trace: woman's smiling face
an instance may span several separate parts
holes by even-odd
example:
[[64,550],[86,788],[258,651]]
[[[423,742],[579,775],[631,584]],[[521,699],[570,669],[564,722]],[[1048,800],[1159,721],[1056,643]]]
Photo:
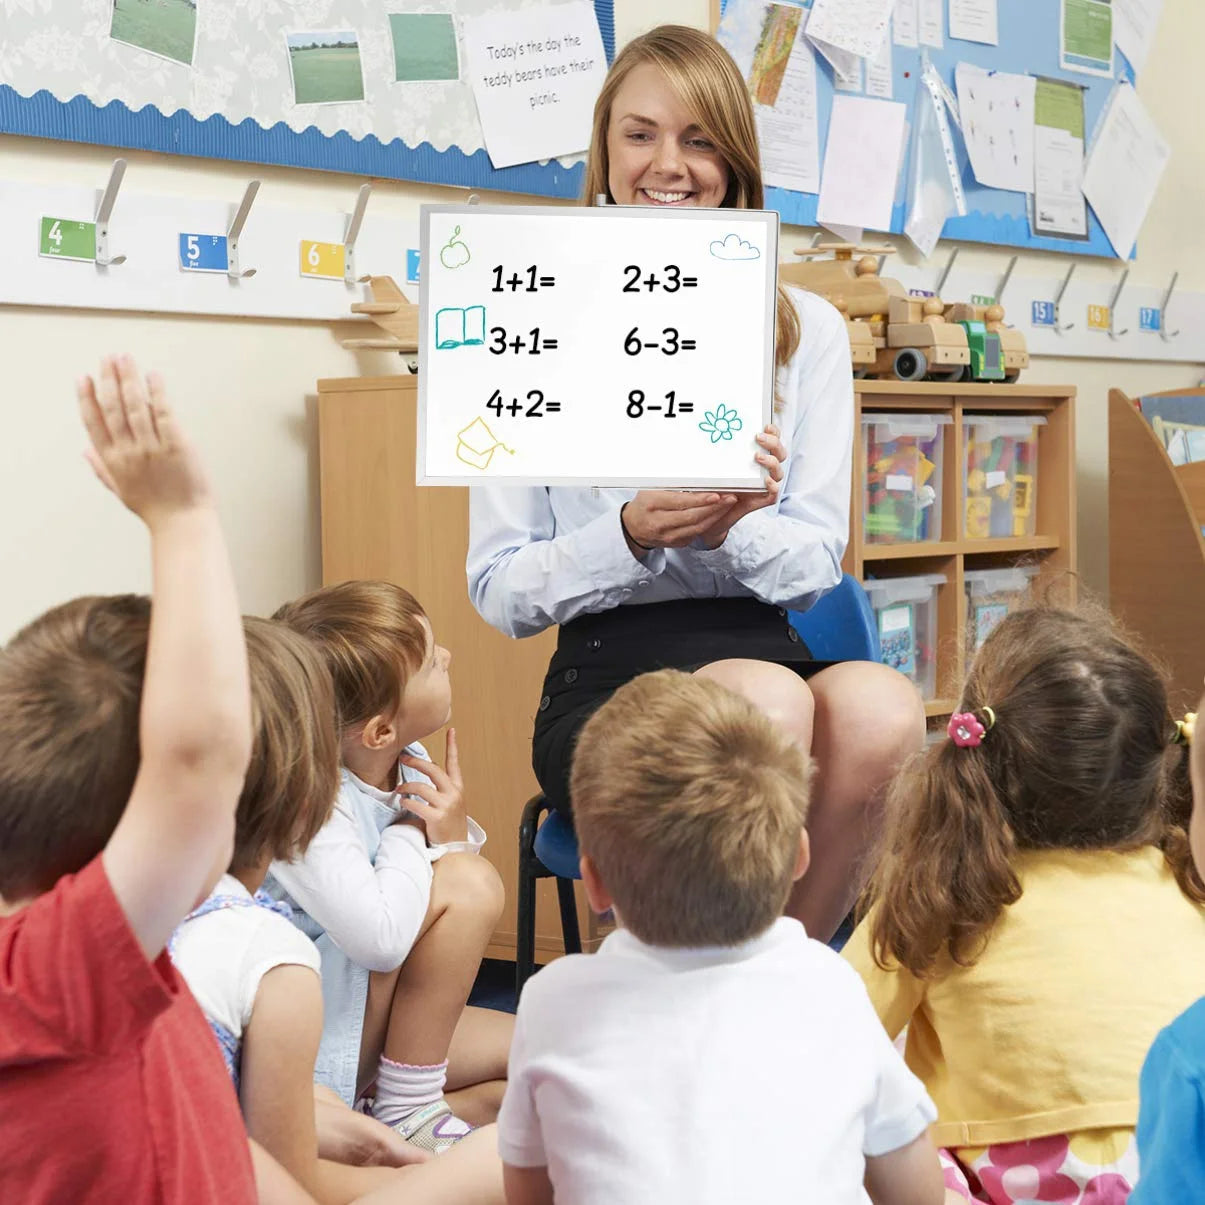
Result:
[[727,193],[729,178],[728,166],[673,90],[662,71],[654,63],[646,62],[633,68],[615,93],[607,132],[608,186],[616,205],[720,207]]

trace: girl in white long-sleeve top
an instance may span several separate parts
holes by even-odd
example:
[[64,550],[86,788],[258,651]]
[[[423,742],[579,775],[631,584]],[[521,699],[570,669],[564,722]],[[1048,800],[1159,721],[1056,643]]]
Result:
[[[503,1014],[464,1007],[483,954],[501,912],[504,892],[495,868],[478,854],[486,835],[466,813],[453,730],[448,732],[446,768],[432,762],[419,741],[445,725],[451,712],[450,653],[436,644],[422,607],[404,590],[389,583],[356,581],[321,589],[281,608],[275,617],[318,643],[333,674],[340,723],[343,767],[334,814],[299,861],[272,863],[272,887],[300,911],[297,922],[316,942],[321,953],[325,1018],[316,1076],[351,1104],[369,1095],[374,1115],[399,1131],[407,1140],[434,1151],[444,1150],[475,1124],[492,1120],[500,1101],[513,1019]],[[444,1091],[460,1090],[450,1103]]]

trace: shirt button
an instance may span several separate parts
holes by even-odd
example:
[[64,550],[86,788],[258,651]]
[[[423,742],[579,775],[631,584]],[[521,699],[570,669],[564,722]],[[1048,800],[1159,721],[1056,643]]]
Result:
[[598,651],[602,646],[602,641],[597,637],[589,639],[587,646],[590,651]]
[[639,588],[643,589],[648,587],[651,584],[646,580],[641,580],[638,584]]
[[569,668],[564,675],[564,681],[570,685],[576,682],[578,678],[578,670],[575,668]]
[[792,643],[798,643],[800,639],[799,633],[798,633],[793,626],[788,629],[788,636]]
[[550,704],[550,697],[546,695],[541,698],[538,708],[540,712],[546,711]]

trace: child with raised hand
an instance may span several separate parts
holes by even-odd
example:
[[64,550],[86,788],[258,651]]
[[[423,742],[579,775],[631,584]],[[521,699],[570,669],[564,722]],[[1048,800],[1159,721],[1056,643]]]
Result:
[[79,407],[91,444],[88,457],[100,480],[146,524],[151,541],[153,596],[83,597],[54,608],[21,630],[0,654],[0,1140],[0,1199],[30,1205],[73,1200],[252,1203],[257,1195],[248,1143],[225,1070],[202,1013],[163,950],[174,927],[215,883],[230,856],[236,805],[252,744],[246,657],[232,575],[216,510],[198,460],[166,406],[161,378],[143,378],[131,357],[106,358],[97,377],[78,382]]
[[[288,909],[260,891],[272,859],[301,856],[330,816],[338,786],[339,758],[333,685],[321,653],[305,638],[276,622],[247,618],[244,625],[250,667],[254,741],[251,763],[239,802],[233,855],[229,868],[202,903],[188,915],[171,940],[170,951],[213,1028],[237,1087],[248,1133],[321,1203],[339,1203],[388,1183],[405,1189],[407,1202],[430,1200],[471,1205],[500,1197],[500,1167],[493,1149],[461,1150],[431,1169],[347,1166],[323,1139],[323,1132],[361,1130],[361,1141],[400,1154],[405,1162],[420,1162],[424,1153],[402,1142],[392,1130],[338,1102],[341,1119],[315,1098],[313,1076],[322,1024],[320,956],[312,941],[290,922]],[[316,1103],[322,1111],[323,1129],[316,1124]]]
[[1183,754],[1161,674],[1102,615],[1036,607],[1007,616],[976,654],[946,739],[900,775],[890,794],[882,857],[870,889],[871,910],[846,947],[891,1038],[907,1027],[906,1059],[938,1105],[937,1139],[952,1201],[1124,1203],[1135,1180],[1139,1072],[1144,1054],[1161,1027],[1205,990],[1205,890],[1190,861],[1185,829],[1190,808]]
[[637,677],[617,690],[586,724],[574,755],[571,788],[585,890],[595,911],[613,909],[618,927],[593,955],[560,958],[529,982],[520,1001],[507,1088],[498,1127],[509,1205],[653,1203],[691,1205],[800,1201],[847,1205],[865,1201],[864,1185],[876,1205],[940,1205],[944,1193],[937,1155],[926,1134],[935,1110],[886,1037],[856,976],[837,956],[782,912],[792,885],[807,869],[807,755],[750,701],[703,677],[666,669]]
[[[1158,1035],[1146,1058],[1140,1077],[1140,1109],[1136,1130],[1141,1176],[1130,1197],[1130,1205],[1165,1205],[1170,1202],[1189,1202],[1201,1198],[1205,1175],[1205,998],[1191,1005]],[[1179,723],[1180,736],[1191,746],[1190,762],[1193,802],[1189,831],[1192,859],[1199,875],[1205,874],[1205,735],[1196,733],[1197,719],[1205,705],[1203,698],[1197,712]]]
[[493,1120],[500,1100],[513,1019],[505,1014],[464,1007],[502,907],[503,889],[494,867],[477,855],[486,835],[466,814],[453,729],[448,732],[446,769],[432,763],[420,741],[446,724],[451,709],[450,654],[436,644],[426,615],[407,591],[386,582],[355,581],[323,588],[279,609],[276,618],[317,643],[333,678],[343,767],[334,813],[301,858],[273,862],[270,889],[298,909],[297,922],[321,950],[325,1016],[316,1077],[352,1105],[369,1092],[373,1114],[415,1145],[441,1153],[477,1124]]

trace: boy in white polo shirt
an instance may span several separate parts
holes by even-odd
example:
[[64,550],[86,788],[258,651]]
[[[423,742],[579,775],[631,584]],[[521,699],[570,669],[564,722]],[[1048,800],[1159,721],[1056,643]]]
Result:
[[589,720],[578,742],[570,785],[587,896],[597,912],[613,908],[618,926],[595,955],[566,956],[540,973],[526,988],[519,1010],[498,1134],[509,1205],[641,1205],[811,1202],[940,1205],[945,1195],[937,1156],[926,1132],[936,1110],[887,1039],[856,973],[782,911],[792,884],[808,866],[806,815],[809,771],[806,755],[749,701],[704,678],[664,669],[627,683]]

